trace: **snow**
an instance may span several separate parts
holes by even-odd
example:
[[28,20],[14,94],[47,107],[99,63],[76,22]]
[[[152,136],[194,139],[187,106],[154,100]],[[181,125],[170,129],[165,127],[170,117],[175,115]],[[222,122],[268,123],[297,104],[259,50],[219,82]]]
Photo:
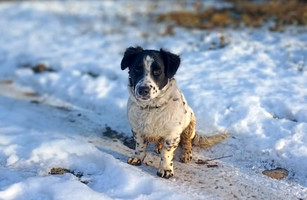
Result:
[[[200,31],[175,28],[174,35],[162,35],[167,25],[154,23],[155,14],[169,10],[180,9],[180,4],[173,7],[174,1],[163,1],[158,4],[148,1],[115,2],[111,1],[95,2],[53,1],[49,2],[10,2],[0,3],[0,188],[0,199],[236,199],[282,199],[307,198],[307,76],[306,72],[307,36],[304,28],[290,27],[283,33],[271,32],[264,28],[253,29]],[[120,62],[125,48],[136,45],[156,49],[164,48],[180,55],[183,61],[175,78],[197,116],[197,129],[201,135],[209,135],[225,131],[231,134],[230,138],[215,146],[205,149],[194,148],[195,156],[190,164],[175,163],[175,178],[168,180],[160,179],[155,174],[159,159],[150,149],[144,164],[140,168],[126,164],[127,157],[134,152],[117,139],[111,139],[102,135],[107,125],[125,137],[131,137],[130,129],[126,118],[127,84],[127,71],[120,71]],[[282,180],[273,180],[261,174],[264,169],[271,169],[281,167],[289,170],[289,176]],[[219,168],[208,168],[194,163],[199,159],[205,160],[228,155],[232,156],[214,162]],[[49,175],[50,170],[55,167],[82,173],[82,178],[70,173],[60,175]],[[35,74],[31,68],[40,62],[52,70]],[[220,37],[225,37],[225,46],[220,44]],[[209,1],[210,5],[223,6],[219,3]]]

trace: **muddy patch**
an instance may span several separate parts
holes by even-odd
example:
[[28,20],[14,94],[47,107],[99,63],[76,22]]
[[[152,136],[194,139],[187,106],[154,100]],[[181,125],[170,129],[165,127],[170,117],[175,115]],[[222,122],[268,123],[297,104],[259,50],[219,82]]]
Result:
[[134,140],[133,137],[129,137],[124,134],[125,133],[120,133],[108,126],[106,126],[104,131],[102,133],[103,136],[109,138],[113,140],[114,142],[118,140],[120,141],[126,146],[131,149],[135,149],[135,145],[136,145]]

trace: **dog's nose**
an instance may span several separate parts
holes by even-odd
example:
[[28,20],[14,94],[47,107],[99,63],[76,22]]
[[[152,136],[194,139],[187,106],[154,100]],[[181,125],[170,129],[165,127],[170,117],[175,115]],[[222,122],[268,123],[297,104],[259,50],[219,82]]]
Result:
[[150,90],[150,88],[146,86],[143,86],[138,88],[138,92],[140,96],[147,96],[149,94]]

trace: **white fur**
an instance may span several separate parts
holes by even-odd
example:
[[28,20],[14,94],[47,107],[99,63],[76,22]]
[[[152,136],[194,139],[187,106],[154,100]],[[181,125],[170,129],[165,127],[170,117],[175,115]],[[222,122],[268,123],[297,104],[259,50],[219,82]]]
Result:
[[151,56],[147,55],[144,60],[143,63],[144,61],[144,65],[147,72],[148,74],[150,72],[150,68],[152,64],[154,61],[154,60]]

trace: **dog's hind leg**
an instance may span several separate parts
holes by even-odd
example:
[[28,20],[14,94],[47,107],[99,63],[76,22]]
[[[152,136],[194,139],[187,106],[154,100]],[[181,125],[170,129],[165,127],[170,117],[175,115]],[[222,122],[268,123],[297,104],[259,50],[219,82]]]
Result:
[[180,156],[180,161],[184,163],[190,162],[192,158],[193,154],[192,147],[192,139],[194,138],[195,134],[195,127],[196,121],[194,116],[193,114],[191,120],[189,124],[184,130],[181,135],[181,142],[180,142],[182,149]]
[[133,133],[134,138],[136,142],[135,153],[135,155],[131,157],[128,158],[128,164],[135,165],[141,165],[146,155],[146,150],[148,142],[146,141],[144,136],[140,134],[138,134],[132,131]]

